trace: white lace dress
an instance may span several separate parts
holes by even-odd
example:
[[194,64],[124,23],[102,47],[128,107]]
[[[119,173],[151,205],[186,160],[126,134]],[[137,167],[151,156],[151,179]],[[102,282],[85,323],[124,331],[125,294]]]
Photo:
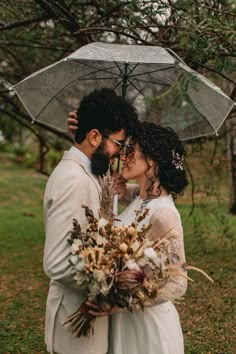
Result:
[[[132,312],[120,312],[111,316],[110,327],[110,346],[109,354],[184,354],[183,336],[178,313],[172,302],[165,300],[160,292],[154,305],[150,307],[146,307],[144,311],[140,310]],[[179,238],[174,245],[175,251],[178,255],[181,264],[185,262],[183,239],[183,231],[180,216],[174,204],[171,195],[156,198],[150,201],[146,204],[138,197],[120,214],[119,218],[122,225],[130,225],[136,216],[135,211],[140,210],[145,207],[149,209],[149,215],[139,225],[150,223],[155,226],[155,233],[151,236],[156,239],[167,232],[173,227],[179,231]],[[188,283],[184,277],[180,276],[166,284],[165,293],[184,295]]]

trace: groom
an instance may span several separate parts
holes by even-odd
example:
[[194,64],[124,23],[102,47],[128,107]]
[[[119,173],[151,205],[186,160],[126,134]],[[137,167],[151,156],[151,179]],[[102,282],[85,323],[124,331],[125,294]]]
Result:
[[108,350],[108,317],[103,317],[96,319],[94,334],[87,338],[76,338],[69,334],[62,324],[67,317],[77,310],[87,296],[79,291],[74,279],[75,274],[72,270],[68,261],[70,250],[70,246],[67,241],[72,227],[72,219],[76,218],[84,230],[87,222],[82,204],[87,204],[97,217],[100,204],[100,196],[101,192],[97,177],[104,174],[117,155],[121,152],[125,145],[126,136],[131,134],[137,123],[137,114],[133,106],[126,101],[123,97],[117,96],[113,90],[105,88],[93,92],[83,98],[77,112],[79,119],[79,128],[76,132],[74,145],[64,155],[62,159],[49,178],[45,191],[44,202],[44,216],[46,237],[44,255],[44,270],[50,280],[46,309],[45,339],[49,353],[70,354],[105,354]]

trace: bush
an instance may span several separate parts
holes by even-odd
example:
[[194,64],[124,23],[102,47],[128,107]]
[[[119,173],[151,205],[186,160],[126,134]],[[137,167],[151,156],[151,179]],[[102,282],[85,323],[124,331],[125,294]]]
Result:
[[0,142],[0,152],[9,152],[10,148],[9,149],[9,144],[8,144],[5,142]]
[[47,173],[48,171],[49,175],[56,166],[58,164],[62,157],[63,153],[58,151],[50,151],[47,155]]
[[11,150],[16,157],[16,161],[21,163],[22,162],[23,162],[24,157],[27,151],[27,150],[26,146],[22,144],[22,145],[18,143],[15,143],[12,147],[12,149]]
[[24,164],[28,167],[34,167],[34,169],[36,165],[38,160],[37,156],[35,154],[28,152],[25,155],[24,160]]

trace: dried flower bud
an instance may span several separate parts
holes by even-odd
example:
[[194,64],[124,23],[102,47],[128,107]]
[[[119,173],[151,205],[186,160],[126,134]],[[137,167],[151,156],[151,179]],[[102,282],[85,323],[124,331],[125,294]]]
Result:
[[121,243],[119,247],[119,250],[123,253],[125,254],[127,251],[128,247],[126,243]]
[[106,242],[104,246],[104,250],[107,251],[111,249],[112,249],[112,242],[108,241],[109,242]]
[[106,257],[103,255],[102,254],[100,260],[100,264],[101,264],[103,269],[106,267],[104,266],[107,262]]
[[145,257],[146,257],[153,260],[157,258],[157,254],[156,253],[152,247],[149,247],[145,248],[143,252]]
[[130,270],[140,271],[140,266],[139,268],[138,264],[135,262],[136,261],[131,259],[127,261],[125,266]]
[[105,225],[106,227],[106,225],[108,222],[109,221],[104,218],[100,218],[98,222],[98,228],[103,228]]
[[134,227],[130,226],[130,228],[129,226],[127,231],[129,235],[134,236],[136,235],[136,229]]
[[145,300],[145,296],[143,292],[141,291],[139,291],[137,295],[138,295],[138,297],[141,301]]

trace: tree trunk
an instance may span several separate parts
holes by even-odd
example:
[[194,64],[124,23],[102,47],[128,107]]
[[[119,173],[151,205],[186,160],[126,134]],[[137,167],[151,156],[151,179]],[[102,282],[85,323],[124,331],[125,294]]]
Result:
[[49,150],[49,148],[45,142],[42,138],[43,137],[38,137],[39,145],[39,161],[38,172],[43,173],[41,174],[50,175],[46,172],[45,167],[45,157],[47,153]]
[[[230,192],[229,205],[229,209],[232,214],[236,215],[236,116],[235,111],[233,114],[227,122],[227,144],[229,171],[229,180]],[[231,98],[235,101],[236,97],[236,85],[231,95]]]

